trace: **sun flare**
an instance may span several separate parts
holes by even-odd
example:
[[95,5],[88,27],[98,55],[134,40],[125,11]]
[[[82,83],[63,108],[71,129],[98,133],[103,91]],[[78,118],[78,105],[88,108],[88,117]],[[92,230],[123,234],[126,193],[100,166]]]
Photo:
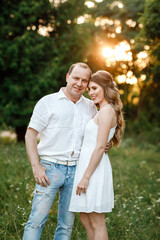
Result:
[[[108,47],[104,47],[102,50],[102,54],[105,59],[106,65],[108,67],[110,67],[116,63],[116,62],[121,61],[129,62],[129,64],[132,60],[132,54],[130,45],[125,41],[122,42],[114,47],[115,48]],[[118,83],[120,84],[124,83],[131,84],[135,84],[137,83],[137,79],[134,75],[132,71],[129,71],[124,74],[126,75],[119,75],[117,78]],[[126,68],[126,64],[122,64],[122,68],[124,69]]]
[[106,47],[102,49],[102,55],[106,58],[107,62],[113,62],[113,63],[117,61],[131,61],[132,59],[132,52],[130,50],[130,45],[126,42],[122,42],[114,48],[112,48]]

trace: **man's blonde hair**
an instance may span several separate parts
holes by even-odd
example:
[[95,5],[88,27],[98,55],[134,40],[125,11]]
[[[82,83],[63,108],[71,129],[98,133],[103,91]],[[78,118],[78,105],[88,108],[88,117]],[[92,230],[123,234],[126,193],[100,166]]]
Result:
[[91,68],[90,70],[89,66],[85,63],[79,62],[76,63],[71,65],[69,69],[68,74],[72,74],[71,73],[75,67],[75,66],[79,66],[83,68],[88,69],[90,73],[90,78],[92,74]]

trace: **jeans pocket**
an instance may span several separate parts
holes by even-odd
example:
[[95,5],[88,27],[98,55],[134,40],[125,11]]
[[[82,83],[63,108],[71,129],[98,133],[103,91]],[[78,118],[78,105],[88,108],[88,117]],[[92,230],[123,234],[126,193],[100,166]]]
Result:
[[40,162],[41,166],[45,167],[48,171],[51,167],[51,162],[50,162],[46,160],[41,160]]

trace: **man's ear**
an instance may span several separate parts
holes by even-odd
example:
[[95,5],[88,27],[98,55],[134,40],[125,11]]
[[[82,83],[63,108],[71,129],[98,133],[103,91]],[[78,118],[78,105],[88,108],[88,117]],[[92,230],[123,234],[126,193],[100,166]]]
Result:
[[66,75],[66,82],[68,82],[69,74],[68,72]]

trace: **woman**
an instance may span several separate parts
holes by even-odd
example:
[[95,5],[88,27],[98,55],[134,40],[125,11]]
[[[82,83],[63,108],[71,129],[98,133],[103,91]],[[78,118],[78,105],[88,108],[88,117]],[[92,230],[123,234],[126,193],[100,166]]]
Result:
[[89,83],[89,94],[94,102],[100,109],[94,118],[88,122],[85,129],[84,138],[79,161],[77,166],[73,189],[69,210],[75,212],[80,212],[80,219],[86,230],[87,234],[89,240],[108,240],[108,236],[105,221],[105,212],[111,212],[114,205],[114,198],[112,174],[112,169],[108,155],[104,153],[105,151],[106,143],[111,140],[113,146],[117,146],[120,142],[124,127],[124,121],[122,113],[122,105],[119,92],[113,79],[110,73],[103,71],[98,71],[94,74],[93,74]]

